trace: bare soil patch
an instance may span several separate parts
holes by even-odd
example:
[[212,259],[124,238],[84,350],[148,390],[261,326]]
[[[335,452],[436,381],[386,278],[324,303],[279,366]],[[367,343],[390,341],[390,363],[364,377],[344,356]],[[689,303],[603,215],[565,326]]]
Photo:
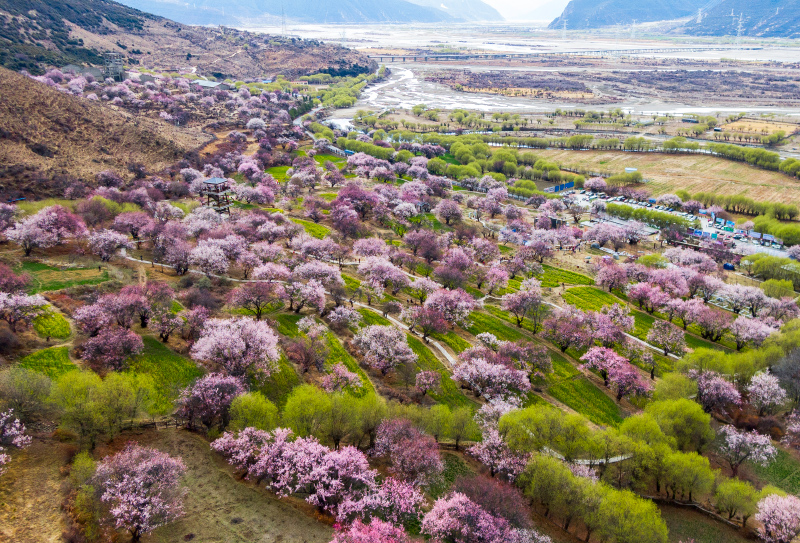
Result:
[[[332,538],[332,528],[310,516],[311,511],[304,502],[293,504],[279,499],[265,490],[245,481],[241,481],[227,463],[210,449],[208,442],[200,436],[182,430],[164,429],[123,436],[182,458],[187,467],[185,483],[188,492],[185,502],[185,515],[183,519],[157,530],[142,541],[153,543],[188,541],[239,543],[295,542],[300,543],[327,543]],[[191,534],[195,537],[186,539]],[[126,441],[122,439],[114,443]]]
[[7,470],[0,478],[0,541],[20,543],[54,543],[62,541],[61,536],[66,526],[61,508],[63,495],[61,487],[64,479],[59,470],[67,463],[71,447],[50,439],[35,439],[31,446],[21,451],[12,451],[12,462],[6,466]]

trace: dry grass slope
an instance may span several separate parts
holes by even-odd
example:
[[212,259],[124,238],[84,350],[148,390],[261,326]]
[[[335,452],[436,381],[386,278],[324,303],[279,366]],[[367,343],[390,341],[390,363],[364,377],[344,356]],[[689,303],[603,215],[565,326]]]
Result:
[[623,172],[625,167],[636,167],[646,179],[652,180],[646,187],[655,194],[671,193],[683,189],[691,193],[706,192],[730,195],[740,194],[761,201],[776,201],[788,203],[800,203],[800,182],[782,173],[758,169],[748,164],[726,160],[706,155],[673,155],[658,153],[638,153],[615,151],[584,151],[549,150],[537,151],[537,155],[556,161],[567,167],[580,167],[595,171]]
[[123,172],[129,163],[137,162],[145,164],[150,171],[157,171],[176,162],[187,152],[205,143],[210,137],[197,130],[185,129],[178,131],[171,125],[148,119],[136,118],[111,106],[64,94],[22,75],[0,68],[0,184],[0,197],[22,196],[39,198],[61,194],[71,178],[93,181],[95,174],[105,168]]

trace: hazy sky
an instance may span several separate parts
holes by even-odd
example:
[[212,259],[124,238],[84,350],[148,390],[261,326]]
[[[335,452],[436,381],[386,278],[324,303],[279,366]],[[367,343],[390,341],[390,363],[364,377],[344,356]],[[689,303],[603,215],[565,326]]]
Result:
[[541,12],[545,19],[557,17],[570,0],[482,0],[486,3],[498,10],[505,19],[513,21],[521,15],[527,14],[533,11],[546,6],[546,9],[542,9]]

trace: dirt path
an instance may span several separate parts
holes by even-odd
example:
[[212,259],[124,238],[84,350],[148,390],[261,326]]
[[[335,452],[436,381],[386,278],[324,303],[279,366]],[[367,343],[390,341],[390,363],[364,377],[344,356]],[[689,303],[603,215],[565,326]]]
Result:
[[66,463],[68,446],[51,440],[34,439],[33,445],[22,451],[12,451],[12,460],[4,474],[0,478],[0,541],[19,543],[54,543],[62,541],[61,535],[66,526],[61,509],[62,498],[61,485],[64,479],[60,473],[60,467]]

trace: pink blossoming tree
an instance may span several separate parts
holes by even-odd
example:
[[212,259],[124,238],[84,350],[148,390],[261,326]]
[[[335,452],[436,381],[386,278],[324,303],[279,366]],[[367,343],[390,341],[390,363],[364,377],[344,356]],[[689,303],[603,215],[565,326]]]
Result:
[[763,525],[759,530],[759,534],[766,543],[790,543],[800,532],[800,499],[794,495],[783,496],[772,494],[762,499],[758,504],[758,511],[755,516],[756,520]]
[[232,376],[243,376],[252,371],[258,378],[266,378],[274,371],[279,357],[277,335],[267,323],[246,318],[234,319],[210,319],[205,322],[202,333],[191,349],[191,356],[196,360],[205,360],[225,368]]
[[101,501],[109,505],[109,513],[116,528],[124,528],[131,534],[133,541],[139,541],[143,535],[180,517],[183,513],[183,493],[180,488],[180,482],[186,468],[181,459],[171,457],[165,453],[131,443],[122,451],[99,462],[94,479],[101,496]]
[[404,332],[393,326],[372,325],[361,329],[356,335],[353,342],[362,354],[366,363],[373,368],[385,375],[392,369],[402,364],[413,363],[417,360],[417,356],[409,346]]

